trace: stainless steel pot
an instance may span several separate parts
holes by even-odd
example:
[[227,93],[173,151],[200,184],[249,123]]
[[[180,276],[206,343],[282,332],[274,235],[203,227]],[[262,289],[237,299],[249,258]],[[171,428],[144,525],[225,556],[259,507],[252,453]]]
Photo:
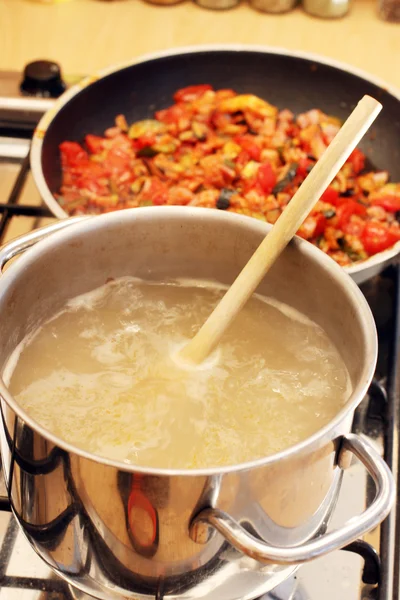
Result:
[[[345,545],[377,525],[388,513],[394,498],[394,485],[388,468],[373,447],[350,432],[354,410],[364,396],[374,372],[377,350],[376,333],[372,315],[362,294],[340,267],[310,244],[294,238],[266,277],[259,290],[297,308],[322,326],[340,350],[349,370],[353,386],[352,397],[333,421],[306,441],[274,456],[229,468],[182,471],[135,468],[93,456],[60,440],[31,419],[13,399],[3,381],[0,386],[2,423],[0,442],[6,482],[14,513],[34,549],[58,574],[83,591],[104,600],[127,598],[143,599],[150,598],[227,600],[250,599],[265,593],[290,574],[299,564]],[[0,358],[2,370],[15,346],[32,330],[63,306],[67,300],[103,284],[109,276],[135,275],[141,277],[189,276],[231,283],[270,228],[257,220],[212,210],[181,207],[162,207],[122,211],[97,217],[61,221],[10,243],[0,251],[0,266],[35,244],[0,279]],[[360,459],[374,479],[378,491],[372,504],[365,512],[336,531],[325,533],[339,491],[341,474],[353,455]]]

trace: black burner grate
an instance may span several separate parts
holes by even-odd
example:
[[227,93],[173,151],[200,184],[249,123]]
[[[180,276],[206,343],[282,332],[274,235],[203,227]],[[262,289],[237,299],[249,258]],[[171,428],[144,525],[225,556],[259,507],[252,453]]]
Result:
[[49,209],[43,205],[41,206],[33,206],[17,204],[26,181],[30,168],[29,152],[28,154],[23,160],[14,184],[6,203],[0,203],[0,212],[1,216],[0,221],[0,246],[9,221],[10,221],[13,216],[31,216],[43,218],[44,217],[51,217],[53,216]]

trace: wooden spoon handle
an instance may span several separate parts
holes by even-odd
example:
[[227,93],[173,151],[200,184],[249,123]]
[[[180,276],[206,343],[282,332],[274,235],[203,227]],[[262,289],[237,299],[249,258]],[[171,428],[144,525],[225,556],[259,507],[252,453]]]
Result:
[[227,328],[255,290],[266,273],[295,234],[311,210],[343,165],[382,109],[382,105],[370,96],[364,96],[339,131],[331,143],[297,191],[270,231],[207,320],[195,336],[180,352],[180,357],[187,362],[198,364],[204,360],[216,345]]

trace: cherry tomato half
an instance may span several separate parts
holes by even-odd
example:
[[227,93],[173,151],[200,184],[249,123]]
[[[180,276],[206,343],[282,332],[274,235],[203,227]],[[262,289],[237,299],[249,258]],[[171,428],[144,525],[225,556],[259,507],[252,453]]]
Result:
[[370,221],[366,223],[361,239],[365,249],[368,254],[373,255],[386,249],[393,245],[395,242],[394,237],[391,233],[387,225],[379,222]]
[[351,215],[366,216],[366,207],[359,203],[351,199],[341,204],[337,207],[336,212],[338,219],[338,223],[339,227],[346,233],[351,233],[348,231],[346,231],[346,226],[347,227],[350,221]]
[[202,96],[205,92],[213,89],[211,85],[207,84],[203,84],[199,85],[189,86],[179,90],[175,93],[173,97],[175,102],[179,103],[180,102],[192,102]]
[[354,219],[353,217],[342,227],[343,233],[360,238],[365,228],[366,222],[365,220],[355,217]]
[[400,196],[393,194],[389,194],[372,200],[372,205],[380,206],[389,212],[395,212],[400,211]]

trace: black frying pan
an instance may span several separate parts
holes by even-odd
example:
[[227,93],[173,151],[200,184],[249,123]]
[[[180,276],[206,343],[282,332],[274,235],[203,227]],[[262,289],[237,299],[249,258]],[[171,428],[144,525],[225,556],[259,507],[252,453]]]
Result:
[[[209,83],[218,88],[231,88],[240,93],[253,93],[282,108],[286,107],[297,113],[314,108],[345,119],[364,94],[372,95],[383,104],[383,111],[360,146],[375,168],[389,170],[392,180],[400,182],[400,96],[366,75],[357,73],[349,67],[332,65],[322,59],[271,49],[234,48],[229,46],[219,49],[206,48],[188,49],[148,58],[124,67],[111,70],[94,80],[89,78],[63,95],[56,104],[56,109],[43,118],[34,136],[31,157],[33,175],[44,200],[55,215],[62,218],[67,216],[52,195],[60,188],[61,174],[58,146],[63,140],[82,141],[87,132],[102,135],[105,129],[113,125],[116,114],[124,114],[129,122],[153,116],[154,111],[169,106],[174,92],[179,88],[194,84]],[[363,265],[374,264],[388,253],[380,253],[377,258],[371,259]],[[358,272],[360,266],[350,267]]]

